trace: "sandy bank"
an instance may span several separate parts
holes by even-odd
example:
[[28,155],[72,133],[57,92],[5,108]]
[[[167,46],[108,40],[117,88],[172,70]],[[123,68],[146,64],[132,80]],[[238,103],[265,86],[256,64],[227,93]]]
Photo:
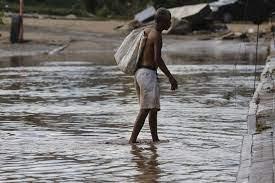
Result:
[[[54,19],[44,19],[24,18],[24,27],[25,31],[24,38],[29,41],[24,44],[9,44],[9,34],[10,18],[4,18],[6,25],[0,27],[0,32],[2,35],[0,38],[0,58],[2,58],[13,56],[25,56],[29,55],[33,56],[38,55],[48,55],[54,50],[58,50],[58,54],[54,55],[54,59],[67,59],[104,60],[113,58],[113,50],[120,44],[124,36],[113,29],[116,27],[125,24],[126,21],[111,20],[105,21],[72,20]],[[170,58],[174,60],[182,60],[182,58],[194,59],[194,56],[198,55],[198,62],[203,61],[207,58],[207,60],[232,60],[236,58],[232,52],[232,47],[239,47],[241,40],[225,41],[219,40],[219,38],[228,32],[211,33],[203,32],[197,32],[192,34],[183,36],[167,35],[164,36],[164,48],[167,53],[171,53]],[[235,32],[246,32],[250,29],[256,31],[256,26],[249,24],[232,24],[227,27]],[[255,33],[251,34],[252,42],[246,44],[250,47],[254,47]],[[269,24],[260,27],[262,32],[268,32],[269,31]],[[261,44],[265,46],[265,40],[270,40],[264,37],[261,40]],[[216,51],[215,47],[220,47],[222,46],[221,53]],[[215,53],[213,58],[212,55],[213,49]],[[208,55],[198,54],[202,52]],[[238,49],[234,52],[239,53]],[[268,33],[265,35],[270,36],[270,34]],[[233,58],[229,56],[233,54]],[[208,45],[212,46],[210,49]],[[58,49],[63,47],[65,49]]]

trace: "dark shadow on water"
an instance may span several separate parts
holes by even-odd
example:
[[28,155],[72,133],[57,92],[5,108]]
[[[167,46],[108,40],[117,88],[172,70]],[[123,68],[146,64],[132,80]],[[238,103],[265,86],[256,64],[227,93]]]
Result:
[[[14,56],[10,57],[2,58],[0,64],[0,68],[11,67],[21,67],[25,66],[23,67],[32,66],[36,66],[40,64],[40,61],[39,61],[35,59],[37,57],[29,56]],[[46,58],[45,56],[44,59]]]
[[36,58],[32,56],[12,56],[14,57],[10,57],[9,64],[8,66],[11,67],[21,67],[36,66],[40,64],[40,62],[34,59]]
[[157,148],[154,144],[150,144],[149,147],[144,148],[137,145],[132,145],[131,152],[133,156],[132,161],[137,164],[136,165],[137,170],[140,174],[135,175],[134,180],[135,178],[135,182],[146,182],[155,183],[159,182],[158,180],[160,177],[161,169],[157,166],[159,165],[158,160],[159,156],[157,152]]
[[11,57],[10,60],[10,66],[12,67],[16,67],[23,66],[23,61],[24,61],[23,57],[19,56],[13,56],[15,57]]

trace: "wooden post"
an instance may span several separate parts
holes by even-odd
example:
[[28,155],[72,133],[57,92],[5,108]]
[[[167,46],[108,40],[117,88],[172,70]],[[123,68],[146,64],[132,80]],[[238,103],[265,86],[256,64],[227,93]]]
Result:
[[24,34],[23,20],[24,12],[24,0],[19,0],[19,8],[20,24],[19,36],[18,39],[19,37],[18,41],[20,42],[23,42],[24,38],[23,34]]

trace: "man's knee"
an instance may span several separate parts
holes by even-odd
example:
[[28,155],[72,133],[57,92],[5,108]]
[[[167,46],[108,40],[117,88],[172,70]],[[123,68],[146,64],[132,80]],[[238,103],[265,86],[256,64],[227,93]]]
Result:
[[148,114],[150,111],[150,109],[140,109],[140,113],[141,115],[144,114]]
[[150,111],[149,109],[140,109],[139,113],[138,117],[139,115],[139,118],[146,118]]
[[154,109],[150,109],[150,114],[157,114],[158,110],[157,108],[152,108]]

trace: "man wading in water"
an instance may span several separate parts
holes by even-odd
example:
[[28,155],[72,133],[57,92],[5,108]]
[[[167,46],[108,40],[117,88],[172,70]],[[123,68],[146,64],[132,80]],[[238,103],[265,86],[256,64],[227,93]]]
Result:
[[142,58],[139,63],[138,68],[135,74],[135,82],[140,106],[140,110],[135,123],[132,134],[130,138],[129,143],[136,143],[137,138],[139,133],[143,126],[146,118],[149,113],[149,122],[152,138],[154,142],[159,141],[157,130],[157,113],[160,109],[160,94],[157,73],[158,66],[164,74],[168,77],[171,84],[171,90],[176,90],[178,86],[177,87],[177,82],[168,69],[165,64],[161,56],[162,42],[162,31],[166,30],[170,27],[171,23],[171,13],[167,9],[163,8],[159,8],[156,13],[155,18],[156,25],[152,28],[147,28],[144,30],[146,35],[147,35],[147,39]]

